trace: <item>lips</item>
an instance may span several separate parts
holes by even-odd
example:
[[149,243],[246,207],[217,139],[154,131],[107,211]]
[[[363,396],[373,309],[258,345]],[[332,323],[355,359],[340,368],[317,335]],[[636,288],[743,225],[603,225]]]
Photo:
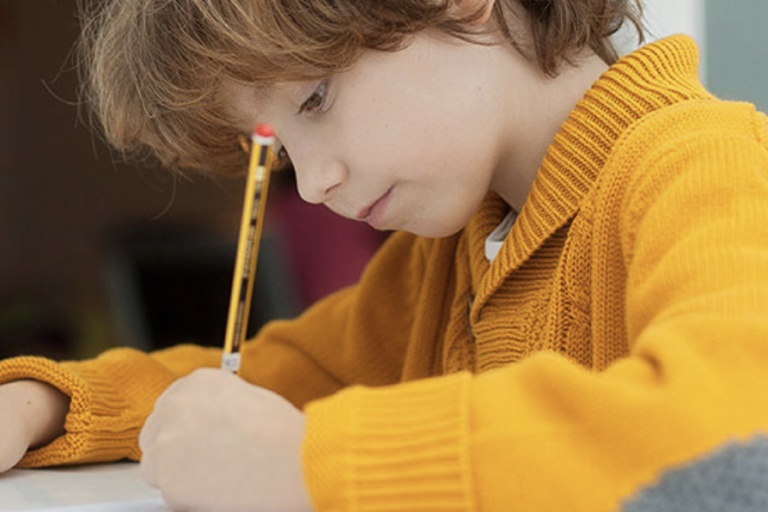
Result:
[[375,202],[373,203],[362,210],[356,215],[356,219],[361,221],[365,221],[370,213],[371,210]]
[[392,188],[390,187],[385,193],[372,203],[358,213],[356,218],[366,222],[375,228],[380,225],[385,211],[392,194]]

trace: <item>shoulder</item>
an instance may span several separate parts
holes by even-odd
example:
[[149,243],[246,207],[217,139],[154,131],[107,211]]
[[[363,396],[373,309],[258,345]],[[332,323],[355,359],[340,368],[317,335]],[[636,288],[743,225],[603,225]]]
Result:
[[768,122],[766,116],[749,103],[726,101],[715,99],[699,99],[685,101],[663,108],[645,116],[630,127],[617,142],[612,153],[612,158],[624,158],[631,154],[636,160],[641,161],[657,158],[661,153],[692,145],[710,145],[719,141],[739,139],[751,141],[759,146],[768,149]]
[[768,123],[766,116],[749,103],[722,101],[715,98],[686,101],[663,108],[645,116],[629,127],[616,143],[606,161],[600,176],[601,188],[609,188],[616,192],[620,191],[626,201],[638,192],[649,193],[648,188],[661,188],[686,174],[697,173],[709,174],[712,179],[722,176],[733,178],[736,172],[754,172],[754,168],[765,168],[768,163]]
[[659,110],[646,116],[632,125],[617,142],[607,159],[599,176],[592,198],[600,215],[615,219],[617,228],[623,233],[624,245],[630,244],[638,227],[651,209],[677,212],[679,216],[692,216],[700,208],[710,207],[714,204],[741,203],[748,197],[755,197],[756,204],[766,204],[755,196],[765,193],[768,175],[768,121],[752,104],[709,99],[685,101]]

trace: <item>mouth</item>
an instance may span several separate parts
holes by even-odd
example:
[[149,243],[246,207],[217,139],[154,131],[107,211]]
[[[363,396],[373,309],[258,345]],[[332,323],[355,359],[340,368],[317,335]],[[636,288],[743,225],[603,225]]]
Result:
[[393,187],[390,187],[385,193],[368,206],[361,210],[356,217],[359,220],[364,221],[373,226],[376,227],[381,224],[382,217],[389,201],[392,196]]

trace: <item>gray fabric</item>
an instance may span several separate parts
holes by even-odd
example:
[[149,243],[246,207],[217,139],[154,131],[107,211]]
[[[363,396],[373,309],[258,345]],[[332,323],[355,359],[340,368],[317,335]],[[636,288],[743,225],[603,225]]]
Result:
[[622,510],[626,512],[768,512],[768,436],[758,436],[746,442],[730,443],[699,460],[663,474],[655,484],[642,490],[625,501]]

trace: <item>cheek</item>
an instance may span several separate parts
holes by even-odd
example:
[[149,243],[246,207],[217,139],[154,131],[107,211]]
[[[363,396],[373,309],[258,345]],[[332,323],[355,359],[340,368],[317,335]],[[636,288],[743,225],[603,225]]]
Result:
[[393,90],[387,95],[363,99],[346,105],[346,116],[342,117],[337,134],[340,142],[349,153],[353,167],[365,169],[379,168],[383,172],[399,174],[403,179],[413,179],[417,176],[421,179],[437,178],[458,179],[468,185],[465,180],[472,178],[473,189],[479,177],[482,183],[482,176],[468,176],[477,162],[477,157],[485,153],[485,140],[491,127],[480,119],[480,114],[470,105],[464,105],[451,102],[446,106],[436,98],[420,94],[398,94]]

